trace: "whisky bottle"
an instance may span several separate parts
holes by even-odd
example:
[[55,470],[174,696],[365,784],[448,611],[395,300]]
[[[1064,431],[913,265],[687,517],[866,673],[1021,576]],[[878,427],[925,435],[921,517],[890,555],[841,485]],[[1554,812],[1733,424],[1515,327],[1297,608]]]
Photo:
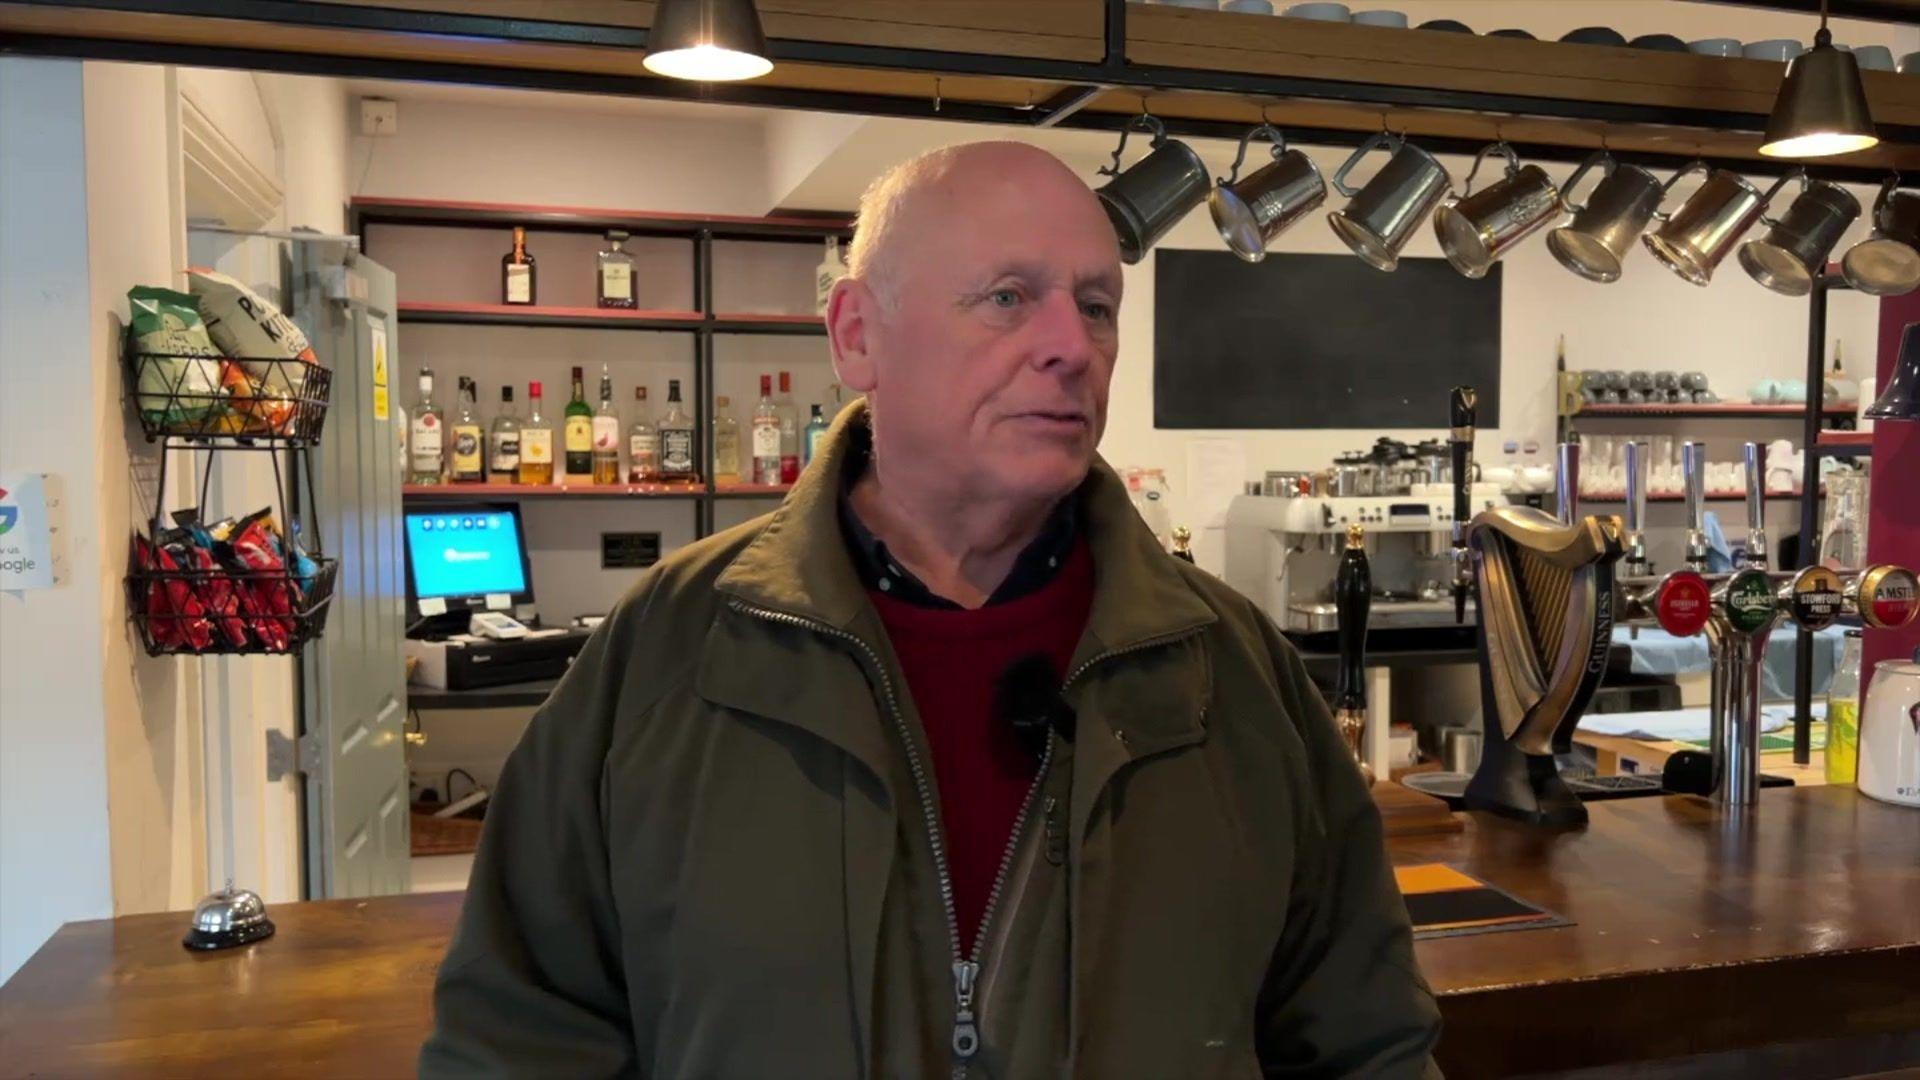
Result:
[[565,483],[589,484],[593,482],[592,452],[593,448],[593,410],[584,397],[583,368],[576,366],[571,369],[571,397],[564,411],[564,465]]
[[529,384],[530,412],[520,431],[520,449],[519,480],[521,484],[550,485],[554,482],[553,433],[551,424],[542,413],[542,385],[538,380]]
[[410,415],[408,442],[408,483],[418,485],[436,485],[442,483],[444,416],[440,407],[433,402],[434,375],[430,368],[421,367],[419,377],[419,398]]
[[737,421],[730,413],[730,397],[720,396],[716,398],[716,410],[714,418],[714,460],[712,473],[714,482],[718,486],[739,484],[741,479],[739,468],[740,434]]
[[535,259],[526,249],[524,227],[515,227],[513,231],[514,237],[512,250],[502,257],[502,303],[510,305],[532,305],[536,303]]
[[777,406],[772,396],[772,376],[761,375],[760,397],[754,411],[751,424],[752,482],[757,485],[778,485],[780,481],[780,421]]
[[502,386],[501,407],[492,424],[489,435],[488,456],[489,478],[492,483],[510,484],[518,482],[521,430],[514,403],[512,386]]
[[616,485],[620,478],[620,421],[613,399],[612,384],[608,367],[604,363],[599,389],[599,404],[591,421],[592,435],[592,475],[595,485]]
[[480,483],[485,479],[484,456],[484,435],[477,409],[477,388],[471,377],[461,376],[458,381],[458,408],[452,427],[452,448],[450,453],[449,472],[451,481],[457,483]]
[[669,381],[668,410],[659,423],[660,455],[660,470],[662,479],[669,482],[688,482],[696,479],[694,419],[682,408],[679,379]]
[[634,416],[628,431],[628,452],[629,458],[628,481],[632,483],[651,483],[659,480],[659,445],[657,433],[650,420],[647,388],[643,385],[635,388]]
[[597,303],[600,308],[627,309],[637,308],[637,283],[633,256],[624,250],[622,245],[630,237],[627,232],[616,230],[607,233],[608,247],[598,253]]

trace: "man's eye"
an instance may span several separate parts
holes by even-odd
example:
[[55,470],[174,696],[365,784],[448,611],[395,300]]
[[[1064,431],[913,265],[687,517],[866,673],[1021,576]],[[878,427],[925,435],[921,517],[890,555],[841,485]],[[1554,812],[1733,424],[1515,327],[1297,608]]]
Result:
[[1020,293],[1011,287],[993,290],[988,296],[989,301],[996,307],[1004,309],[1010,309],[1017,306],[1021,301]]
[[1082,303],[1081,307],[1083,315],[1087,318],[1101,322],[1106,322],[1111,320],[1113,316],[1113,307],[1105,302],[1091,301]]

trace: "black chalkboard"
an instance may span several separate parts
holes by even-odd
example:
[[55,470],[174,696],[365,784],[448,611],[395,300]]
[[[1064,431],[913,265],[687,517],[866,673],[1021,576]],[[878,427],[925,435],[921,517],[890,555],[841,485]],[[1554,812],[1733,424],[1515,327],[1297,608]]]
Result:
[[1157,429],[1215,429],[1444,428],[1450,388],[1459,384],[1477,387],[1481,428],[1498,426],[1502,268],[1498,263],[1485,279],[1469,280],[1439,258],[1403,258],[1393,274],[1379,272],[1350,255],[1276,254],[1252,265],[1227,252],[1161,249],[1155,254],[1154,418]]

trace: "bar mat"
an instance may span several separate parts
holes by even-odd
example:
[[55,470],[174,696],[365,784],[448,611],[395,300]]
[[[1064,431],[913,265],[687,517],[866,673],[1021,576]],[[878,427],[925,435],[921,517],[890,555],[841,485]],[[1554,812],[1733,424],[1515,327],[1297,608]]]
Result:
[[[1789,752],[1793,749],[1793,736],[1791,730],[1778,733],[1763,733],[1760,738],[1759,749],[1761,753]],[[1824,750],[1827,742],[1827,730],[1825,722],[1816,720],[1809,725],[1809,745],[1811,750]],[[1711,749],[1711,740],[1685,740],[1686,744],[1706,749]]]
[[1416,940],[1571,925],[1571,921],[1514,897],[1509,893],[1445,864],[1433,863],[1394,867],[1395,877],[1406,905]]

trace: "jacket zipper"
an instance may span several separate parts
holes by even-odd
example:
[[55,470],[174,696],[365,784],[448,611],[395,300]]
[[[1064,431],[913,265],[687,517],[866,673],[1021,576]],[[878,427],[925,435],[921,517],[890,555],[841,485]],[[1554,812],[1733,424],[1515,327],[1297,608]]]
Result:
[[[1038,790],[1043,784],[1053,757],[1054,734],[1049,731],[1039,767],[1022,803],[998,867],[970,956],[963,954],[952,875],[939,822],[938,809],[914,740],[898,705],[892,681],[879,654],[859,636],[824,623],[730,599],[732,609],[768,621],[803,628],[854,644],[865,655],[879,680],[886,707],[905,750],[934,861],[948,932],[956,1012],[950,1042],[957,1061],[954,1071],[955,1080],[965,1077],[969,1060],[979,1051],[979,1019],[973,1007],[976,985],[990,929]],[[1063,694],[1090,668],[1113,657],[1175,641],[1192,633],[1191,629],[1098,654],[1076,668],[1061,685]]]

